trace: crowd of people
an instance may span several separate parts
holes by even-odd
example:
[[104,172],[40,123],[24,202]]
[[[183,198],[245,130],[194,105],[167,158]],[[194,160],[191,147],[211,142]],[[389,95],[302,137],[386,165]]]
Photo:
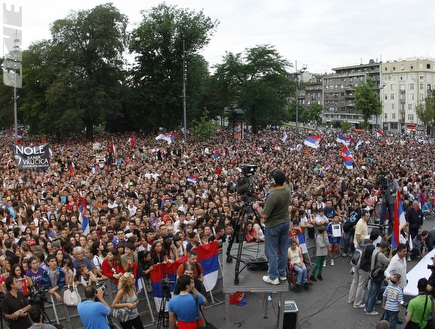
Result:
[[[286,229],[318,241],[318,261],[310,281],[322,280],[323,259],[333,262],[343,243],[343,256],[348,256],[369,233],[360,222],[364,210],[370,219],[388,220],[385,209],[391,211],[391,198],[397,191],[401,192],[406,211],[416,201],[418,208],[431,212],[435,197],[434,166],[435,142],[431,137],[397,136],[377,137],[370,133],[352,136],[361,142],[348,146],[354,158],[353,170],[344,166],[340,151],[343,145],[336,141],[337,133],[334,129],[311,132],[323,138],[319,148],[304,147],[305,131],[269,129],[256,134],[246,133],[243,140],[235,139],[225,130],[206,141],[197,140],[192,135],[187,142],[179,136],[172,143],[149,136],[135,135],[134,145],[125,135],[111,136],[100,134],[92,143],[79,137],[52,141],[47,137],[52,155],[49,168],[17,170],[9,138],[2,138],[0,213],[0,265],[3,294],[8,294],[8,277],[15,277],[20,283],[24,293],[34,288],[45,289],[58,301],[62,301],[61,288],[73,283],[91,287],[100,279],[112,279],[128,293],[128,304],[136,304],[134,294],[130,287],[134,280],[123,275],[130,272],[134,277],[143,276],[147,282],[155,264],[172,262],[186,255],[200,245],[217,240],[220,245],[234,234],[234,227],[245,201],[244,195],[238,193],[245,163],[256,166],[248,193],[255,201],[254,213],[248,212],[246,241],[265,241],[267,256],[273,259],[274,269],[262,280],[276,285],[285,279],[283,260],[276,255],[276,248],[285,244],[271,241],[270,207],[266,198],[275,190],[269,176],[275,167],[284,173],[285,185],[291,200],[288,209],[290,223],[277,222]],[[307,286],[308,279],[299,248],[279,255],[295,255],[294,265],[299,268],[298,286]],[[39,137],[25,136],[19,141],[23,145],[42,145]],[[329,224],[334,222],[342,227],[342,242]],[[119,295],[111,306],[115,308],[127,297]],[[363,285],[367,276],[362,272],[355,285]],[[96,291],[88,288],[86,298],[95,298]],[[355,307],[364,307],[359,296],[357,301],[350,299]],[[419,226],[409,225],[410,234],[418,233]],[[394,191],[389,190],[389,182],[394,182]],[[88,218],[88,229],[83,220],[83,215]],[[180,291],[192,290],[185,284]]]

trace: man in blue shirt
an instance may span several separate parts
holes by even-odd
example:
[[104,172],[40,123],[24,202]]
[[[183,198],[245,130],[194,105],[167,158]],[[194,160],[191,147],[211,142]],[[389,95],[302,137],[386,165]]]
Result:
[[97,290],[91,286],[87,286],[85,289],[85,296],[86,300],[80,303],[77,307],[80,318],[83,325],[85,329],[109,329],[107,317],[111,312],[110,306],[106,302],[103,297],[104,293],[102,289]]

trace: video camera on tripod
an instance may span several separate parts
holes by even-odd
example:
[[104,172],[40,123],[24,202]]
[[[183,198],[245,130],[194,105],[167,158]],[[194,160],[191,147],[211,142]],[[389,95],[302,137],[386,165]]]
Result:
[[387,172],[380,172],[379,175],[377,183],[378,186],[380,186],[382,195],[383,195],[387,194],[388,186],[388,175],[391,173]]
[[45,304],[44,303],[48,302],[46,295],[47,290],[44,290],[37,288],[35,289],[34,289],[26,295],[30,304],[33,305],[37,305],[42,306]]
[[170,300],[171,296],[171,289],[170,285],[175,283],[174,281],[170,281],[169,275],[167,272],[165,276],[161,281],[162,295],[162,299],[160,304],[160,308],[158,314],[158,318],[157,329],[164,328],[164,329],[169,328],[169,314],[166,308],[167,302],[168,301]]

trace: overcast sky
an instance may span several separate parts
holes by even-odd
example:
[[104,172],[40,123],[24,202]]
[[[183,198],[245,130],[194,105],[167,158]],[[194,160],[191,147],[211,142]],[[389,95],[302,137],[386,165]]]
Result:
[[[168,4],[197,11],[203,10],[206,15],[221,22],[203,54],[210,65],[221,63],[225,52],[241,53],[246,49],[262,44],[272,44],[282,56],[294,64],[297,60],[298,68],[305,64],[309,72],[316,73],[332,72],[332,68],[363,63],[367,63],[370,59],[386,61],[403,59],[412,57],[435,58],[435,0],[313,0],[309,1],[291,0],[166,0]],[[33,42],[50,38],[49,26],[53,21],[64,18],[73,10],[91,9],[96,6],[111,1],[85,0],[18,0],[4,3],[23,7],[23,50]],[[140,10],[148,10],[162,2],[153,0],[112,0],[112,4],[128,17],[132,27],[141,21]]]

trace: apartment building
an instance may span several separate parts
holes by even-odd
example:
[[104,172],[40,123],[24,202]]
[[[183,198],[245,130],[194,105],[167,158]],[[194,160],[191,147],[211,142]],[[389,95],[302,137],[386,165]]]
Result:
[[389,61],[381,64],[380,79],[381,82],[380,95],[383,106],[382,123],[383,130],[391,131],[404,132],[422,129],[416,110],[419,105],[424,106],[425,99],[435,86],[435,60],[431,59],[425,59],[414,58],[410,59]]

